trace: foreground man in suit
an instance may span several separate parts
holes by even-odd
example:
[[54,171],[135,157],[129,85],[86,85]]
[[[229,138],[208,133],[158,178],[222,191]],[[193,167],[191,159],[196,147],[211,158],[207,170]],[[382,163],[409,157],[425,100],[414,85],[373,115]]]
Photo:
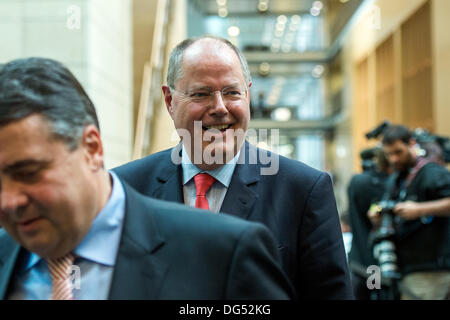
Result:
[[338,215],[330,177],[325,173],[315,170],[303,164],[257,148],[245,141],[250,115],[249,111],[251,79],[246,60],[238,49],[225,39],[209,37],[188,39],[179,44],[171,54],[166,86],[162,87],[166,105],[182,142],[175,148],[155,154],[114,169],[117,174],[139,191],[146,195],[237,216],[248,220],[261,222],[268,226],[277,239],[285,270],[296,289],[299,298],[318,299],[349,299],[353,298]]
[[0,229],[0,299],[287,299],[292,296],[291,286],[278,265],[278,255],[272,235],[263,225],[245,222],[235,218],[208,215],[203,211],[142,196],[103,168],[103,147],[95,108],[78,82],[66,68],[53,60],[30,58],[11,62],[0,67],[0,225],[5,229]]

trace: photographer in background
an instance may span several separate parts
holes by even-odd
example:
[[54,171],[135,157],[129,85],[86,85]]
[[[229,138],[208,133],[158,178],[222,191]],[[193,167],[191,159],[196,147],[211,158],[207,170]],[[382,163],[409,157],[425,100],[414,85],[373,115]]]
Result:
[[[368,276],[367,271],[368,266],[378,264],[372,254],[372,250],[368,240],[372,225],[367,215],[370,205],[381,200],[384,190],[385,183],[392,169],[383,151],[380,147],[362,150],[361,157],[363,160],[363,172],[353,176],[347,189],[348,203],[348,212],[352,236],[351,250],[349,254],[349,264],[351,271],[353,288],[356,299],[361,300],[373,300],[379,298],[373,296],[373,291],[368,289],[366,282]],[[374,292],[378,294],[381,292]]]
[[391,125],[383,131],[382,146],[389,161],[396,169],[387,182],[387,188],[391,199],[398,202],[394,208],[396,232],[395,238],[397,255],[399,259],[400,270],[403,277],[400,286],[403,299],[445,299],[450,286],[450,173],[441,165],[426,157],[416,156],[417,144],[408,128],[398,125]]

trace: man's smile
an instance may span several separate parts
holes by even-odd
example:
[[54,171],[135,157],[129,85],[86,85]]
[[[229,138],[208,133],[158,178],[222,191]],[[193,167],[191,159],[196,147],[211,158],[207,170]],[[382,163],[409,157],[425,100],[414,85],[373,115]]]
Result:
[[202,129],[205,131],[213,129],[218,130],[222,132],[224,132],[231,127],[231,124],[224,124],[222,125],[218,125],[202,126]]

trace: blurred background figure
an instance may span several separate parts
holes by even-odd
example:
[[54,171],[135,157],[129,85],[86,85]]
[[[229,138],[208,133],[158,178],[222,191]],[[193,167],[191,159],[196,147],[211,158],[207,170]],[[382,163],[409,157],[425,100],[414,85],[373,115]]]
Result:
[[346,254],[347,254],[347,260],[352,246],[352,240],[353,236],[352,231],[350,224],[348,213],[342,213],[340,217],[340,224],[343,236],[344,245]]
[[[367,213],[370,231],[367,242],[368,248],[367,252],[373,259],[374,265],[379,267],[385,287],[380,291],[370,291],[370,298],[383,299],[443,299],[450,284],[449,266],[445,262],[449,252],[450,182],[450,173],[442,166],[449,158],[450,152],[448,143],[450,139],[430,134],[427,130],[417,129],[411,132],[406,126],[392,125],[387,120],[365,136],[370,139],[382,136],[382,150],[394,171],[387,179],[380,190],[380,195],[377,201],[372,202]],[[362,159],[368,159],[373,149],[361,151]],[[369,168],[373,165],[365,165],[364,168]],[[359,289],[365,289],[362,284]]]
[[373,256],[371,247],[369,241],[369,235],[372,228],[372,224],[367,214],[371,205],[380,201],[384,192],[386,179],[392,171],[392,169],[386,158],[382,149],[378,147],[362,151],[360,156],[364,159],[363,164],[363,172],[353,176],[348,187],[348,208],[350,224],[353,235],[351,249],[349,256],[349,263],[352,274],[352,282],[356,299],[365,300],[371,299],[371,290],[367,289],[366,281],[368,276],[367,267],[378,264]]
[[[379,204],[381,216],[380,226],[374,233],[373,245],[381,251],[378,260],[383,273],[383,266],[388,276],[394,281],[399,280],[399,290],[402,299],[444,299],[450,286],[450,172],[443,167],[435,153],[428,154],[421,146],[421,142],[430,142],[417,132],[401,125],[389,125],[382,133],[382,141],[383,149],[389,161],[395,170],[387,182],[383,202]],[[390,254],[389,258],[383,259],[384,252]],[[431,135],[426,134],[432,141],[437,139]],[[385,244],[394,245],[387,250]],[[444,144],[444,154],[449,152]]]

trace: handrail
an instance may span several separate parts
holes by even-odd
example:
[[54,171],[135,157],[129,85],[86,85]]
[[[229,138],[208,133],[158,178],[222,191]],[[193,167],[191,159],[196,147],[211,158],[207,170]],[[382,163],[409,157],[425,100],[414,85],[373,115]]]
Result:
[[141,158],[148,147],[145,143],[150,144],[151,137],[149,127],[153,117],[156,97],[161,103],[161,94],[159,89],[157,97],[152,95],[158,90],[152,90],[161,83],[155,83],[154,78],[159,75],[161,79],[162,67],[162,60],[163,56],[162,51],[166,42],[163,42],[164,36],[167,35],[167,18],[169,7],[169,0],[158,0],[157,2],[155,23],[150,60],[145,63],[143,70],[143,76],[136,128],[133,155],[133,160]]

